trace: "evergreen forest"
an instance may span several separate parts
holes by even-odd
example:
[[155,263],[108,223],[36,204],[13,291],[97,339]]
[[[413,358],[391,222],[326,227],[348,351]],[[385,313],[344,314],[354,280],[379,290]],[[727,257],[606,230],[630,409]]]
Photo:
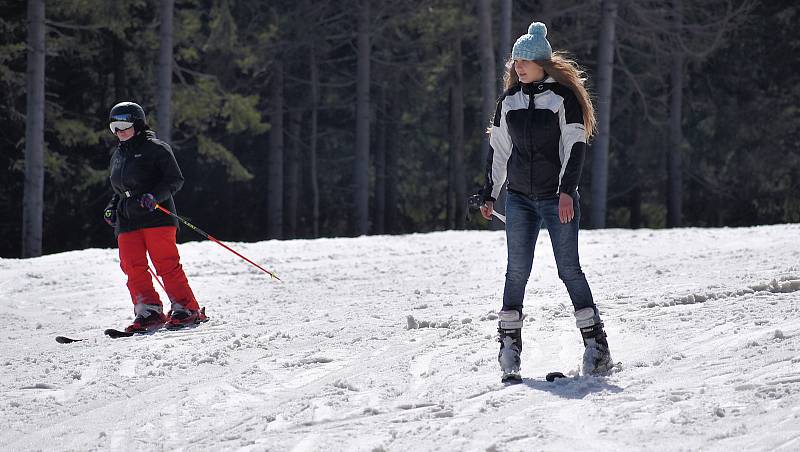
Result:
[[[115,247],[114,235],[101,216],[112,193],[108,178],[109,157],[117,141],[108,128],[108,110],[119,101],[134,101],[145,107],[150,128],[170,143],[187,182],[175,198],[178,214],[224,241],[238,241],[412,233],[451,229],[502,228],[467,210],[467,198],[483,184],[488,126],[512,45],[533,20],[546,23],[552,48],[567,51],[583,66],[598,115],[599,131],[591,143],[580,186],[583,228],[727,227],[800,222],[800,32],[800,4],[787,0],[495,0],[117,0],[0,0],[0,257],[25,257],[91,247]],[[184,227],[179,241],[203,239]]]

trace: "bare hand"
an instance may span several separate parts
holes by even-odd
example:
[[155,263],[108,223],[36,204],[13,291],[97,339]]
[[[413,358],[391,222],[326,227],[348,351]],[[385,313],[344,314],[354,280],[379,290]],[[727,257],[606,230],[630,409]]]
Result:
[[493,209],[493,201],[485,201],[484,205],[481,206],[480,209],[482,216],[486,219],[491,221]]
[[563,224],[569,223],[574,217],[573,198],[569,195],[564,193],[560,193],[558,210],[560,222]]

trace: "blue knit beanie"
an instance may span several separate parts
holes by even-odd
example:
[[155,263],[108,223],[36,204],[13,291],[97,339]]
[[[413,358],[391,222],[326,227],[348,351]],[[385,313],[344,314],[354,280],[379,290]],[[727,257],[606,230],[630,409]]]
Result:
[[532,22],[528,29],[528,34],[522,35],[515,43],[512,50],[512,59],[533,60],[549,60],[552,56],[552,49],[550,44],[546,38],[547,30],[545,24],[538,22]]

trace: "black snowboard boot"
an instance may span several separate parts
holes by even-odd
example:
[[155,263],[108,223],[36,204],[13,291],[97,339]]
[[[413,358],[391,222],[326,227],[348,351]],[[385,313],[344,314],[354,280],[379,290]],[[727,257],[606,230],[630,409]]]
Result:
[[500,348],[498,356],[498,360],[503,373],[502,382],[512,382],[521,381],[520,371],[521,363],[520,355],[522,350],[522,345],[521,330],[523,323],[523,317],[518,310],[505,310],[498,313],[499,318],[498,327],[498,342],[500,342]]
[[610,352],[603,323],[600,319],[599,314],[595,308],[586,308],[575,311],[576,323],[581,332],[585,348],[583,359],[583,375],[607,375],[613,369],[614,365]]

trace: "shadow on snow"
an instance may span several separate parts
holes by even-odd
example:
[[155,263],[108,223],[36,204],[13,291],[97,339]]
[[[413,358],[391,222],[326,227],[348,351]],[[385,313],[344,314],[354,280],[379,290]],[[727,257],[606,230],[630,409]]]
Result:
[[581,399],[590,394],[603,392],[616,393],[622,392],[623,388],[607,382],[606,377],[583,376],[575,377],[560,378],[552,382],[548,382],[540,379],[530,378],[523,378],[523,381],[517,385],[527,386],[528,388],[551,393],[560,397],[568,399]]

